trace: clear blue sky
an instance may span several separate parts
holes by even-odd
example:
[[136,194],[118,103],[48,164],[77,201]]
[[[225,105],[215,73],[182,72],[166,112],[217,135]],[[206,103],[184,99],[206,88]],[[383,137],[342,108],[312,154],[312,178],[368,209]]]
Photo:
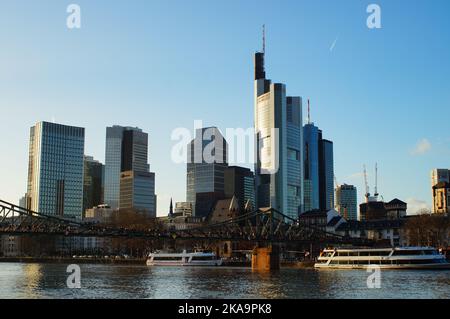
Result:
[[[0,7],[0,104],[2,124],[0,128],[0,198],[16,202],[26,191],[29,129],[37,121],[45,120],[86,127],[86,153],[104,161],[105,127],[113,124],[139,126],[150,134],[150,168],[156,172],[159,215],[167,213],[170,196],[176,201],[185,201],[185,165],[171,163],[171,131],[178,126],[192,129],[194,119],[224,129],[228,127],[251,127],[253,123],[253,71],[252,54],[261,47],[261,25],[265,23],[267,30],[267,74],[273,81],[287,83],[288,94],[310,97],[312,105],[312,119],[324,132],[324,137],[334,141],[336,175],[339,183],[351,183],[357,185],[360,201],[363,195],[362,167],[365,162],[370,170],[369,183],[373,184],[373,165],[379,163],[379,190],[386,200],[398,197],[416,207],[431,203],[430,170],[435,167],[450,167],[450,2],[446,0],[332,1],[269,1],[253,0],[213,1],[209,0],[149,1],[64,0],[43,1],[2,0]],[[82,26],[78,31],[66,28],[66,8],[71,2],[81,5]],[[381,5],[382,29],[368,30],[366,8],[371,2]],[[420,148],[413,152],[420,140]]]

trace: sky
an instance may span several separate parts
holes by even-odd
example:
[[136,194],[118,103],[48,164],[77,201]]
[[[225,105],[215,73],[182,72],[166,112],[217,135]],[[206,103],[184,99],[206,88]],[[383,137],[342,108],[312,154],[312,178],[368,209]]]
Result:
[[[26,192],[29,128],[39,121],[49,121],[86,128],[85,154],[104,162],[106,126],[115,125],[137,126],[149,133],[149,158],[152,171],[156,172],[156,192],[158,196],[158,215],[167,215],[170,199],[184,202],[186,193],[186,165],[171,161],[171,150],[176,142],[171,140],[172,130],[182,127],[194,131],[194,120],[202,120],[205,126],[217,126],[223,131],[227,128],[248,128],[253,126],[253,54],[262,47],[261,25],[266,24],[266,70],[268,79],[287,84],[287,94],[311,99],[311,119],[334,144],[335,175],[339,184],[345,183],[357,185],[359,202],[364,200],[363,164],[367,165],[370,185],[373,192],[375,162],[379,168],[379,192],[386,201],[397,197],[409,203],[409,214],[431,205],[430,171],[434,168],[450,168],[450,14],[450,2],[446,0],[388,0],[296,1],[236,0],[227,1],[195,0],[151,0],[117,1],[95,0],[46,1],[0,0],[0,106],[2,123],[0,127],[0,199],[15,202]],[[69,29],[66,24],[68,6],[73,3],[81,7],[81,29]],[[377,3],[381,9],[381,29],[367,28],[367,5]]]

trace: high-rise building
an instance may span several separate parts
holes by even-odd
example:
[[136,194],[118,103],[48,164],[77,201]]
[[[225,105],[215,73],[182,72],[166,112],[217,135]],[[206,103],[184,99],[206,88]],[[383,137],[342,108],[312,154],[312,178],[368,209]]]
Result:
[[231,198],[235,197],[238,201],[241,211],[243,211],[248,201],[253,209],[255,206],[255,197],[254,174],[250,169],[242,167],[236,166],[231,166],[226,168],[224,176],[225,176],[225,198]]
[[310,211],[319,209],[320,205],[319,196],[319,129],[313,123],[308,123],[303,127],[304,143],[304,211]]
[[103,179],[104,165],[90,156],[84,156],[84,176],[83,199],[83,214],[88,209],[102,204],[103,200]]
[[334,170],[333,147],[333,142],[329,140],[322,139],[322,133],[323,132],[319,131],[319,209],[323,211],[327,211],[333,209],[334,201]]
[[193,203],[193,212],[194,216],[198,216],[197,207],[196,202],[199,194],[208,193],[222,194],[224,197],[225,187],[224,175],[226,167],[228,167],[227,157],[228,145],[218,128],[214,127],[197,129],[195,138],[188,144],[187,165],[187,193],[186,197],[187,202]]
[[302,101],[300,97],[286,97],[286,85],[279,83],[272,83],[266,76],[264,63],[265,55],[264,49],[263,52],[257,52],[254,57],[255,67],[254,109],[255,141],[256,149],[255,176],[257,208],[266,207],[272,207],[295,219],[302,210],[303,192],[302,162],[303,158],[302,145]]
[[130,171],[121,172],[120,181],[120,194],[119,207],[121,210],[132,209],[140,212],[144,212],[151,217],[156,217],[157,201],[155,193],[155,174],[150,172]]
[[26,208],[27,206],[27,195],[25,194],[24,196],[19,199],[19,207]]
[[292,97],[288,96],[286,99],[287,103],[286,125],[287,145],[286,155],[287,179],[287,209],[285,210],[286,214],[294,218],[300,213],[304,211],[304,187],[303,183],[304,179],[302,166],[304,153],[303,154],[302,103],[302,99],[299,97]]
[[[129,171],[144,172],[149,172],[148,155],[148,135],[139,128],[116,126],[106,128],[105,174],[104,179],[104,202],[109,205],[114,209],[119,208],[120,188],[120,183],[121,173]],[[148,196],[153,196],[153,193]]]
[[85,133],[84,128],[75,127],[52,123],[44,122],[40,122],[31,128],[30,133],[29,156],[28,182],[27,189],[27,208],[44,214],[62,216],[81,219],[83,210],[83,171],[84,143]]
[[335,209],[338,211],[341,216],[348,220],[358,220],[357,211],[357,190],[355,186],[351,185],[344,184],[340,185],[336,188],[336,205]]
[[308,122],[303,128],[304,134],[304,184],[305,192],[304,199],[305,211],[309,211],[318,209],[324,211],[332,209],[334,201],[334,170],[333,147],[333,142],[322,138],[322,131],[312,123]]

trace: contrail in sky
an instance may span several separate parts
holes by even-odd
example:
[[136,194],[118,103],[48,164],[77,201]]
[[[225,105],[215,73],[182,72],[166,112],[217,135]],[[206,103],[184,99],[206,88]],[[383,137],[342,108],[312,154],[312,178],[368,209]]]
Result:
[[330,48],[330,52],[332,52],[338,40],[338,35],[332,44]]

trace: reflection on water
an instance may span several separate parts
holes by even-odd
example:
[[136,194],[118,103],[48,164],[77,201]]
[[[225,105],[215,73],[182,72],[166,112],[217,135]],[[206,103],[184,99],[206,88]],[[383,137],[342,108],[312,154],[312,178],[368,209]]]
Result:
[[381,289],[367,289],[367,278],[369,274],[363,270],[325,270],[303,269],[284,269],[278,272],[260,273],[244,268],[154,268],[143,266],[100,265],[81,265],[81,289],[67,289],[66,284],[68,273],[66,273],[67,265],[59,264],[39,264],[1,263],[0,268],[0,298],[179,298],[183,299],[194,298],[361,298],[448,298],[450,294],[450,271],[402,271],[384,270],[381,274]]

